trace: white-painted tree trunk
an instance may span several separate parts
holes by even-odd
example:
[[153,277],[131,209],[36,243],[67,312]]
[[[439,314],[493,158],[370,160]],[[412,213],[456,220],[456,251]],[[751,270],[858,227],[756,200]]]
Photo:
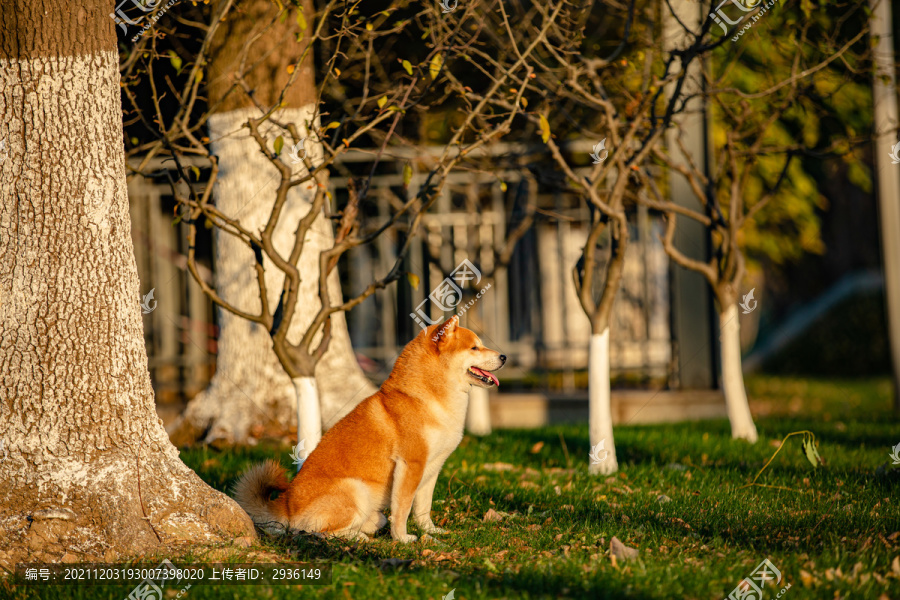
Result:
[[0,465],[0,567],[8,569],[19,562],[115,562],[125,556],[167,551],[178,543],[229,542],[237,535],[256,536],[248,516],[227,496],[209,487],[181,461],[156,415],[142,328],[141,290],[132,243],[125,178],[118,56],[108,4],[87,0],[74,11],[58,11],[27,3],[17,5],[20,34],[5,38],[8,57],[0,58],[0,137],[7,142],[8,153],[0,163],[0,436],[5,450]]
[[601,333],[591,335],[589,351],[589,434],[591,447],[589,472],[593,474],[610,474],[616,472],[618,468],[614,442],[611,409],[611,397],[609,347],[609,329],[607,328]]
[[298,443],[303,440],[305,453],[304,460],[315,448],[321,439],[322,431],[320,407],[316,381],[314,377],[297,377],[292,380],[296,398],[296,411],[298,426]]
[[469,401],[466,419],[466,429],[474,435],[482,436],[491,434],[491,424],[489,402],[490,395],[488,389],[473,385],[469,389]]
[[[287,428],[294,418],[295,389],[272,349],[271,337],[263,328],[220,309],[217,367],[209,387],[190,402],[183,416],[168,429],[175,444],[188,443],[206,431],[205,442],[221,439],[231,442],[244,442],[252,425],[277,423]],[[266,225],[274,200],[279,174],[241,124],[259,113],[254,109],[242,109],[210,116],[209,126],[212,150],[220,159],[220,171],[215,191],[217,206],[225,213],[236,218],[251,231],[259,231]],[[316,370],[322,417],[327,428],[376,390],[357,365],[343,312],[332,316],[332,339]],[[218,293],[226,300],[246,311],[258,312],[260,304],[252,251],[230,234],[216,231],[216,285]],[[332,226],[321,216],[311,226],[299,262],[302,279],[298,302],[288,339],[297,343],[320,306],[318,295],[318,259],[322,250],[333,246]],[[298,221],[309,211],[315,185],[311,183],[291,190],[273,237],[273,244],[283,257],[289,255]],[[304,124],[313,120],[312,105],[299,109],[284,109],[275,116],[282,122],[295,122],[302,135],[308,135]],[[266,282],[271,307],[276,307],[284,279],[283,273],[266,260]],[[330,298],[333,305],[343,301],[337,269],[329,277]],[[313,140],[307,140],[303,147],[314,164],[322,159],[322,147]],[[260,128],[271,141],[285,132],[270,126]],[[290,165],[291,139],[287,135],[281,158]],[[301,162],[294,165],[295,177],[306,170]]]
[[727,409],[732,430],[732,437],[736,439],[744,439],[752,443],[757,441],[758,437],[756,428],[751,414],[745,389],[741,362],[740,327],[738,308],[736,304],[732,303],[720,314],[722,383]]
[[897,96],[892,8],[898,4],[882,0],[869,0],[870,14],[870,38],[873,44],[873,60],[874,64],[873,83],[874,141],[873,148],[877,170],[879,214],[884,280],[885,305],[894,385],[894,409],[900,413],[900,201],[900,167],[891,159],[900,120]]

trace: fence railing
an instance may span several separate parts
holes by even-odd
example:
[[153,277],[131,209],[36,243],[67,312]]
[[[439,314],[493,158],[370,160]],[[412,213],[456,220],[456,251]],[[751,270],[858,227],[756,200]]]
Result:
[[[458,264],[467,259],[482,279],[467,279],[453,308],[465,307],[462,324],[478,332],[486,344],[512,357],[504,374],[518,376],[538,387],[576,388],[579,372],[586,369],[590,327],[574,292],[572,272],[587,237],[590,216],[583,200],[541,181],[542,175],[508,158],[526,156],[530,150],[520,144],[498,144],[482,151],[483,160],[496,162],[488,172],[452,172],[435,206],[423,219],[422,230],[406,261],[405,270],[420,278],[417,290],[405,278],[363,302],[347,315],[355,351],[389,368],[405,343],[420,331],[417,314],[433,320],[442,317],[441,304],[426,300]],[[141,282],[155,282],[156,309],[144,317],[151,376],[161,401],[171,396],[191,397],[205,387],[214,370],[217,334],[215,309],[186,270],[186,225],[174,223],[174,202],[167,182],[132,175],[129,186],[134,245]],[[614,374],[642,381],[667,379],[672,370],[672,337],[669,324],[669,263],[658,236],[663,231],[658,219],[640,207],[630,216],[631,242],[611,322],[611,367]],[[340,268],[345,297],[357,293],[375,276],[384,275],[394,263],[403,235],[391,233],[349,253]],[[378,173],[373,176],[365,207],[369,219],[387,220],[403,184],[402,165],[438,155],[442,148],[426,148],[424,152],[398,151],[380,158]],[[496,252],[527,206],[537,209],[536,223],[519,241],[507,266],[496,265]],[[202,273],[209,282],[214,280],[211,231],[203,230],[197,246],[199,260],[209,266]],[[356,151],[343,155],[339,168],[366,171],[376,152]],[[333,176],[329,183],[337,207],[345,197],[347,177]],[[414,194],[425,177],[415,173],[408,189]],[[579,141],[574,148],[588,153],[592,144]],[[608,253],[608,240],[600,240],[601,248]],[[606,266],[601,261],[599,279]]]

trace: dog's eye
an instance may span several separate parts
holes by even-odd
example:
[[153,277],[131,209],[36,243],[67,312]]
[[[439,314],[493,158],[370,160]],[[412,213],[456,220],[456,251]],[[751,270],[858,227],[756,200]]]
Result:
[[478,347],[474,346],[470,349],[475,350],[477,351],[477,348]]

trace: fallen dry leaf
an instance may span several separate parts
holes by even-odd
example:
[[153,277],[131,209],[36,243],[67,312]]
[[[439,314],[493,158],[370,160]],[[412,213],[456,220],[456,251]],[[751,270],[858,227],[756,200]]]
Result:
[[564,468],[558,467],[551,468],[545,469],[546,473],[553,474],[559,474],[571,476],[575,474],[575,469]]
[[440,552],[434,556],[433,561],[437,562],[455,559],[456,552]]
[[639,553],[637,549],[628,547],[621,542],[617,537],[613,537],[610,542],[610,556],[623,560],[630,560],[638,557]]
[[535,443],[530,450],[530,453],[535,454],[537,454],[542,449],[544,445],[544,441],[540,441],[536,443]]
[[483,522],[493,522],[502,520],[502,516],[498,512],[493,509],[488,509],[483,518]]
[[512,464],[500,462],[490,463],[483,464],[483,469],[490,471],[499,471],[497,472],[514,470],[516,467]]

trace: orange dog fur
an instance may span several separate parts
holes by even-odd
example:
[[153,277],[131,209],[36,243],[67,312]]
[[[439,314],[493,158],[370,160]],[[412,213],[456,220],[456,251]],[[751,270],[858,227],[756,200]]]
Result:
[[[407,533],[407,521],[412,508],[417,525],[426,534],[445,532],[431,521],[432,494],[442,465],[462,439],[470,384],[488,388],[500,384],[491,372],[503,366],[506,356],[485,347],[474,332],[458,326],[457,316],[423,330],[404,349],[387,380],[375,394],[365,399],[326,433],[290,483],[285,469],[273,460],[252,467],[237,482],[233,496],[256,524],[270,531],[297,530],[365,540],[388,522],[381,510],[390,506],[392,539],[407,543],[418,538]],[[271,491],[283,492],[277,499],[269,500]]]

